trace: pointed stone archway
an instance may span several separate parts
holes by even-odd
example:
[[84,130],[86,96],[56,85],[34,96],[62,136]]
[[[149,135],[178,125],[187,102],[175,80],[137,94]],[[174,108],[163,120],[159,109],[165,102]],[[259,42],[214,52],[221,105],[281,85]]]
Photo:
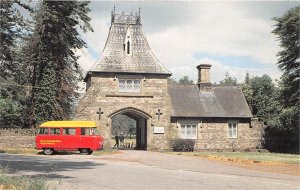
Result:
[[148,134],[150,133],[149,128],[151,121],[150,123],[151,116],[148,114],[138,109],[131,107],[127,107],[129,108],[124,108],[112,113],[108,116],[109,120],[110,132],[111,135],[112,120],[113,120],[115,116],[120,115],[120,114],[125,115],[135,120],[136,122],[136,147],[134,148],[141,150],[147,150],[148,140],[149,142]]

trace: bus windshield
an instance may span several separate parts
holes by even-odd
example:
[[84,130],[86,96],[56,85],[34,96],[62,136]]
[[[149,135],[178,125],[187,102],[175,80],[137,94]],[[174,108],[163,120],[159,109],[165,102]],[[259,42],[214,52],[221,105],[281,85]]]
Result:
[[97,128],[93,128],[94,130],[94,135],[100,135],[100,133]]

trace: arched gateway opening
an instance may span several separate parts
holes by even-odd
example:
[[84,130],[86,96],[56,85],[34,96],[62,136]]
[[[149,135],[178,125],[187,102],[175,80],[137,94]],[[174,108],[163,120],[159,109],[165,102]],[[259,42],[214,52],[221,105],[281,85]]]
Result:
[[[147,136],[148,122],[150,117],[151,119],[151,116],[144,112],[134,108],[124,108],[110,115],[109,117],[111,121],[111,128],[112,146],[116,145],[115,144],[115,139],[117,135],[119,139],[120,144],[119,143],[120,148],[131,148],[141,150],[146,150],[147,148]],[[122,138],[123,136],[124,138],[124,143],[120,142]]]

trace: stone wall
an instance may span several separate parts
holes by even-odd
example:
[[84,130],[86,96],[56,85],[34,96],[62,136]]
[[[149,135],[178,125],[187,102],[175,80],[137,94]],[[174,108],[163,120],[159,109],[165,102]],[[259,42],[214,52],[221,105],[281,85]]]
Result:
[[[84,95],[80,100],[75,118],[83,120],[92,120],[97,121],[97,126],[106,139],[111,139],[111,123],[112,116],[121,113],[130,113],[137,117],[142,117],[147,119],[147,149],[160,149],[167,145],[168,143],[166,136],[168,134],[153,134],[153,127],[156,126],[164,127],[166,132],[170,125],[170,100],[167,87],[167,75],[125,75],[103,74],[103,73],[96,76],[92,76],[88,85],[89,87]],[[137,78],[141,78],[141,93],[118,93],[118,77],[132,79]],[[109,140],[106,140],[104,146],[109,149],[112,146]],[[157,114],[159,108],[161,113],[163,113],[158,120]],[[98,113],[100,107],[102,113],[100,120]]]
[[3,148],[17,148],[26,147],[30,148],[35,147],[35,130],[33,129],[24,129],[6,128],[0,128],[0,149]]
[[[180,122],[197,124],[197,137],[195,145],[195,151],[220,151],[226,150],[230,151],[249,150],[256,150],[262,148],[263,136],[263,124],[255,119],[250,121],[250,119],[233,119],[212,118],[208,119],[172,119],[172,126],[178,130],[177,135],[175,134],[172,138],[180,138]],[[238,122],[237,133],[237,138],[229,138],[228,133],[228,120],[234,120]]]

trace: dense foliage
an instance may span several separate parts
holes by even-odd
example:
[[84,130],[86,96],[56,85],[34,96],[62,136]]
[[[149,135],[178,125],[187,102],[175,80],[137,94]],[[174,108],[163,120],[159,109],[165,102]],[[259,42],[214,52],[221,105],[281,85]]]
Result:
[[168,78],[168,83],[171,84],[183,84],[187,85],[190,84],[194,84],[194,81],[192,80],[187,76],[184,76],[177,81],[176,79],[172,78]]
[[221,85],[237,85],[237,79],[233,77],[230,76],[228,72],[226,72],[225,77],[225,79],[221,81],[220,82]]
[[35,25],[33,34],[29,40],[26,49],[26,63],[31,67],[31,86],[33,86],[30,97],[28,110],[29,116],[29,126],[32,127],[46,120],[59,120],[68,119],[72,113],[74,108],[73,104],[76,97],[76,92],[77,77],[80,71],[77,61],[77,57],[74,51],[85,46],[85,42],[80,37],[78,28],[80,28],[85,32],[92,29],[89,23],[90,19],[86,14],[90,11],[88,7],[89,2],[67,1],[48,1],[44,0],[40,4],[37,11],[34,16]]
[[125,136],[131,138],[135,135],[136,135],[136,121],[128,116],[119,114],[119,115],[114,116],[112,119],[112,128],[111,130],[112,136],[123,134]]
[[19,84],[23,81],[23,73],[21,67],[20,60],[20,45],[22,41],[22,33],[26,32],[25,21],[18,10],[13,6],[18,6],[26,9],[30,9],[25,5],[21,4],[18,0],[10,0],[8,1],[1,1],[0,6],[0,73],[0,125],[4,127],[12,127],[21,126],[23,123],[23,111],[25,107],[25,102],[26,98],[25,93],[25,89],[17,84]]
[[194,151],[195,141],[191,139],[173,139],[170,141],[170,145],[173,151],[178,152],[192,152]]
[[299,62],[300,64],[299,56],[300,44],[299,31],[300,21],[299,16],[300,8],[299,6],[291,9],[281,17],[273,18],[276,22],[275,28],[272,32],[277,36],[281,46],[282,50],[277,54],[278,58],[278,66],[283,72],[281,87],[280,91],[283,104],[287,107],[291,107],[299,104],[299,87],[300,71],[300,67]]
[[[90,19],[87,15],[90,10],[88,7],[89,2],[73,1],[49,1],[45,0],[34,3],[36,7],[34,8],[24,4],[19,0],[9,0],[0,2],[0,34],[1,38],[0,55],[0,127],[33,127],[42,122],[47,120],[60,119],[68,119],[74,111],[76,98],[77,98],[76,88],[77,81],[80,77],[80,69],[77,62],[78,57],[75,55],[75,51],[85,46],[84,42],[80,36],[80,30],[84,32],[92,29],[89,23]],[[27,10],[26,17],[32,18],[30,22],[23,18],[20,10]],[[28,16],[31,12],[32,17]]]
[[293,149],[299,152],[299,111],[300,107],[299,100],[300,64],[299,52],[300,50],[300,40],[299,36],[300,32],[299,25],[300,27],[300,19],[299,14],[300,10],[300,6],[291,9],[282,16],[273,19],[276,21],[275,30],[274,28],[273,32],[278,38],[280,45],[282,49],[278,54],[278,66],[283,73],[279,85],[278,104],[280,105],[278,114],[274,115],[276,121],[273,126],[277,128],[275,132],[271,130],[271,132],[275,134],[279,137],[282,142],[282,146],[281,149]]
[[[281,17],[275,18],[276,24],[273,33],[277,35],[282,50],[278,54],[278,66],[283,73],[276,86],[268,75],[250,77],[249,73],[246,74],[244,83],[239,84],[241,87],[247,101],[254,117],[256,117],[266,125],[265,134],[265,148],[266,148],[272,151],[287,152],[299,152],[299,80],[300,76],[299,71],[300,70],[299,59],[300,42],[299,37],[299,28],[300,24],[299,17],[300,7],[296,7],[291,9]],[[220,82],[220,84],[235,85],[237,84],[236,79],[231,77],[226,73],[225,79]]]

